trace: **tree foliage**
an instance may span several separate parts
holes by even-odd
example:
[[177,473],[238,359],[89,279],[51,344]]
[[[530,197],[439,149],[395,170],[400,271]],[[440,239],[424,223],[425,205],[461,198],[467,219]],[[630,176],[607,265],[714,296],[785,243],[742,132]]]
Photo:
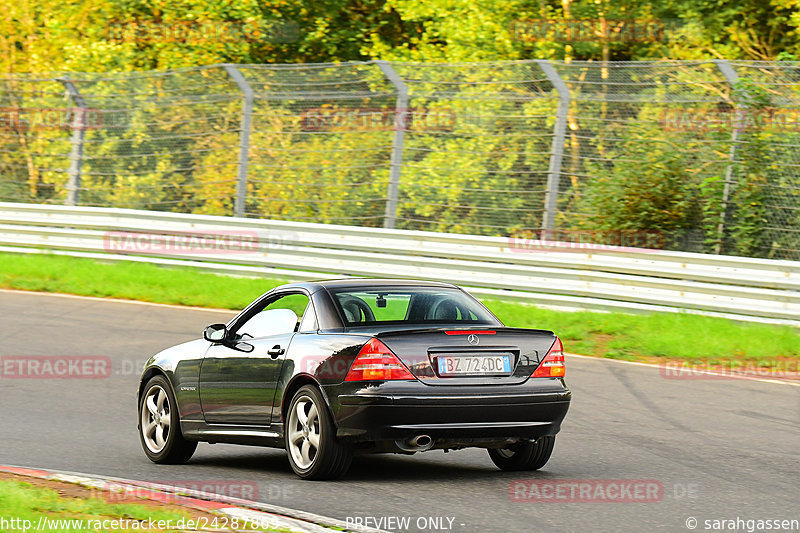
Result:
[[[230,215],[235,194],[241,100],[238,90],[222,69],[206,69],[190,76],[180,69],[223,63],[266,64],[340,62],[382,59],[409,62],[397,67],[406,78],[414,78],[425,61],[428,87],[413,86],[410,107],[429,113],[462,117],[452,128],[411,127],[407,135],[399,210],[400,228],[504,234],[540,226],[542,201],[556,99],[533,67],[520,67],[511,85],[498,62],[483,68],[465,65],[457,72],[444,64],[534,59],[601,62],[658,59],[796,59],[800,54],[800,0],[485,0],[480,2],[460,0],[72,0],[0,0],[0,71],[19,74],[2,80],[1,106],[36,108],[65,106],[64,86],[53,80],[36,85],[31,80],[40,75],[75,72],[100,73],[179,69],[169,77],[149,74],[127,85],[99,75],[87,77],[81,87],[107,118],[120,117],[118,124],[87,132],[83,203]],[[800,224],[800,211],[779,208],[797,204],[795,163],[785,146],[796,142],[796,133],[758,126],[739,131],[737,159],[731,164],[728,148],[736,131],[730,127],[707,133],[704,140],[657,126],[658,102],[670,102],[669,84],[658,81],[641,105],[610,103],[604,91],[571,106],[563,179],[570,192],[559,199],[560,227],[578,229],[661,230],[673,248],[780,257],[800,250],[798,238],[774,229]],[[356,99],[336,92],[338,70],[325,74],[289,74],[251,79],[260,93],[251,144],[247,211],[256,216],[340,223],[381,224],[388,180],[393,127],[356,132],[335,125],[318,132],[304,129],[302,113],[310,109],[341,115],[360,109],[393,111],[394,93],[378,71],[346,82],[364,93]],[[63,202],[71,129],[66,127],[43,130],[0,128],[0,200]],[[698,99],[700,107],[767,112],[782,105],[781,95],[763,90],[762,72],[752,72],[730,93],[719,91],[719,103]],[[329,88],[328,98],[288,97],[280,92],[306,87],[312,80]],[[673,71],[672,80],[712,91],[711,82],[687,78]],[[606,67],[594,83],[614,85]],[[722,201],[727,178],[736,181]],[[438,81],[445,89],[430,89]]]
[[[800,14],[798,0],[623,0],[489,0],[478,2],[459,0],[313,0],[230,0],[222,2],[207,0],[146,1],[142,0],[79,0],[67,3],[50,0],[1,0],[4,16],[0,24],[0,72],[92,71],[166,69],[215,63],[287,63],[362,60],[372,58],[424,61],[473,61],[538,58],[614,60],[719,58],[769,60],[783,54],[800,55]],[[648,21],[660,26],[664,32],[654,38],[621,34],[614,21],[641,26]],[[593,20],[592,32],[578,39],[567,34],[565,21]],[[551,31],[541,31],[543,23],[549,23]]]

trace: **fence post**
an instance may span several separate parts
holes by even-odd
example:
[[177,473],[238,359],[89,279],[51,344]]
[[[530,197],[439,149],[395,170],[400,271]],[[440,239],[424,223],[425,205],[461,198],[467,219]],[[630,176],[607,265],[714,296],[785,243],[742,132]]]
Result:
[[70,164],[68,172],[67,197],[65,201],[65,205],[74,206],[79,204],[79,195],[81,184],[81,178],[83,154],[84,141],[87,124],[86,118],[87,112],[87,107],[85,101],[75,85],[67,76],[57,79],[62,83],[75,104],[75,111],[72,123],[71,151],[69,156]]
[[223,66],[227,72],[240,89],[243,95],[243,101],[241,122],[240,129],[240,146],[238,166],[237,184],[234,208],[234,217],[244,217],[247,190],[248,168],[250,136],[254,93],[251,87],[247,82],[239,70],[235,65],[227,64]]
[[570,99],[569,88],[548,60],[535,60],[558,93],[559,98],[552,142],[545,197],[542,227],[545,232],[554,230],[562,162],[564,149],[564,144]]
[[[728,206],[733,182],[736,160],[736,154],[740,136],[743,116],[744,111],[737,104],[737,120],[731,138],[731,146],[729,152],[729,165],[727,166],[723,188],[722,204],[720,216],[720,221],[717,229],[718,235],[718,241],[715,247],[715,254],[721,254],[723,250],[724,234],[727,218]],[[732,89],[738,80],[738,75],[728,60],[713,60],[717,67],[730,85]]]
[[394,228],[397,215],[399,187],[402,165],[405,130],[407,123],[409,92],[406,84],[388,62],[383,60],[374,61],[388,80],[392,83],[397,92],[394,126],[394,134],[390,164],[390,176],[387,193],[387,200],[384,224],[385,228]]

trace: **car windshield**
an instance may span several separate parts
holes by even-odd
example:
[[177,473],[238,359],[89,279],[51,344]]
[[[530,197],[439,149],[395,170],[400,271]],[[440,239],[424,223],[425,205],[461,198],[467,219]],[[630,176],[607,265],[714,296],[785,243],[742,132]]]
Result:
[[497,319],[475,299],[461,291],[456,289],[434,287],[430,288],[402,288],[365,289],[361,288],[331,290],[347,326],[378,324],[448,324],[499,325]]

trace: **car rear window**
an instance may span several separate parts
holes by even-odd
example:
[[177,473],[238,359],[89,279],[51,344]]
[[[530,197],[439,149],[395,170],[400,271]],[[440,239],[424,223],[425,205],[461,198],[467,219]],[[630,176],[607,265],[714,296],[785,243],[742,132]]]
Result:
[[459,290],[446,288],[404,288],[350,289],[337,289],[331,291],[347,326],[367,325],[379,323],[410,324],[461,324],[498,325],[498,321],[475,299]]

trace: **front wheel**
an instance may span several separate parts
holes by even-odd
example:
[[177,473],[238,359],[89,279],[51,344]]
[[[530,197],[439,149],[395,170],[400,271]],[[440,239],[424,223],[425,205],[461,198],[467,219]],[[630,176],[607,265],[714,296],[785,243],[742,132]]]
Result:
[[548,461],[552,453],[555,440],[555,436],[543,436],[534,442],[530,442],[509,448],[499,448],[489,449],[488,452],[491,459],[498,468],[507,471],[528,471],[537,470],[543,467]]
[[197,446],[197,442],[185,440],[181,434],[179,416],[176,401],[170,385],[164,376],[158,375],[148,381],[140,400],[139,409],[140,414],[139,433],[142,446],[149,459],[155,463],[170,464],[181,464],[187,462],[193,454]]
[[316,387],[307,385],[300,388],[293,397],[288,410],[285,431],[285,445],[290,464],[295,473],[301,478],[312,480],[334,479],[340,477],[348,470],[352,460],[352,449],[336,440],[336,429],[321,393]]

